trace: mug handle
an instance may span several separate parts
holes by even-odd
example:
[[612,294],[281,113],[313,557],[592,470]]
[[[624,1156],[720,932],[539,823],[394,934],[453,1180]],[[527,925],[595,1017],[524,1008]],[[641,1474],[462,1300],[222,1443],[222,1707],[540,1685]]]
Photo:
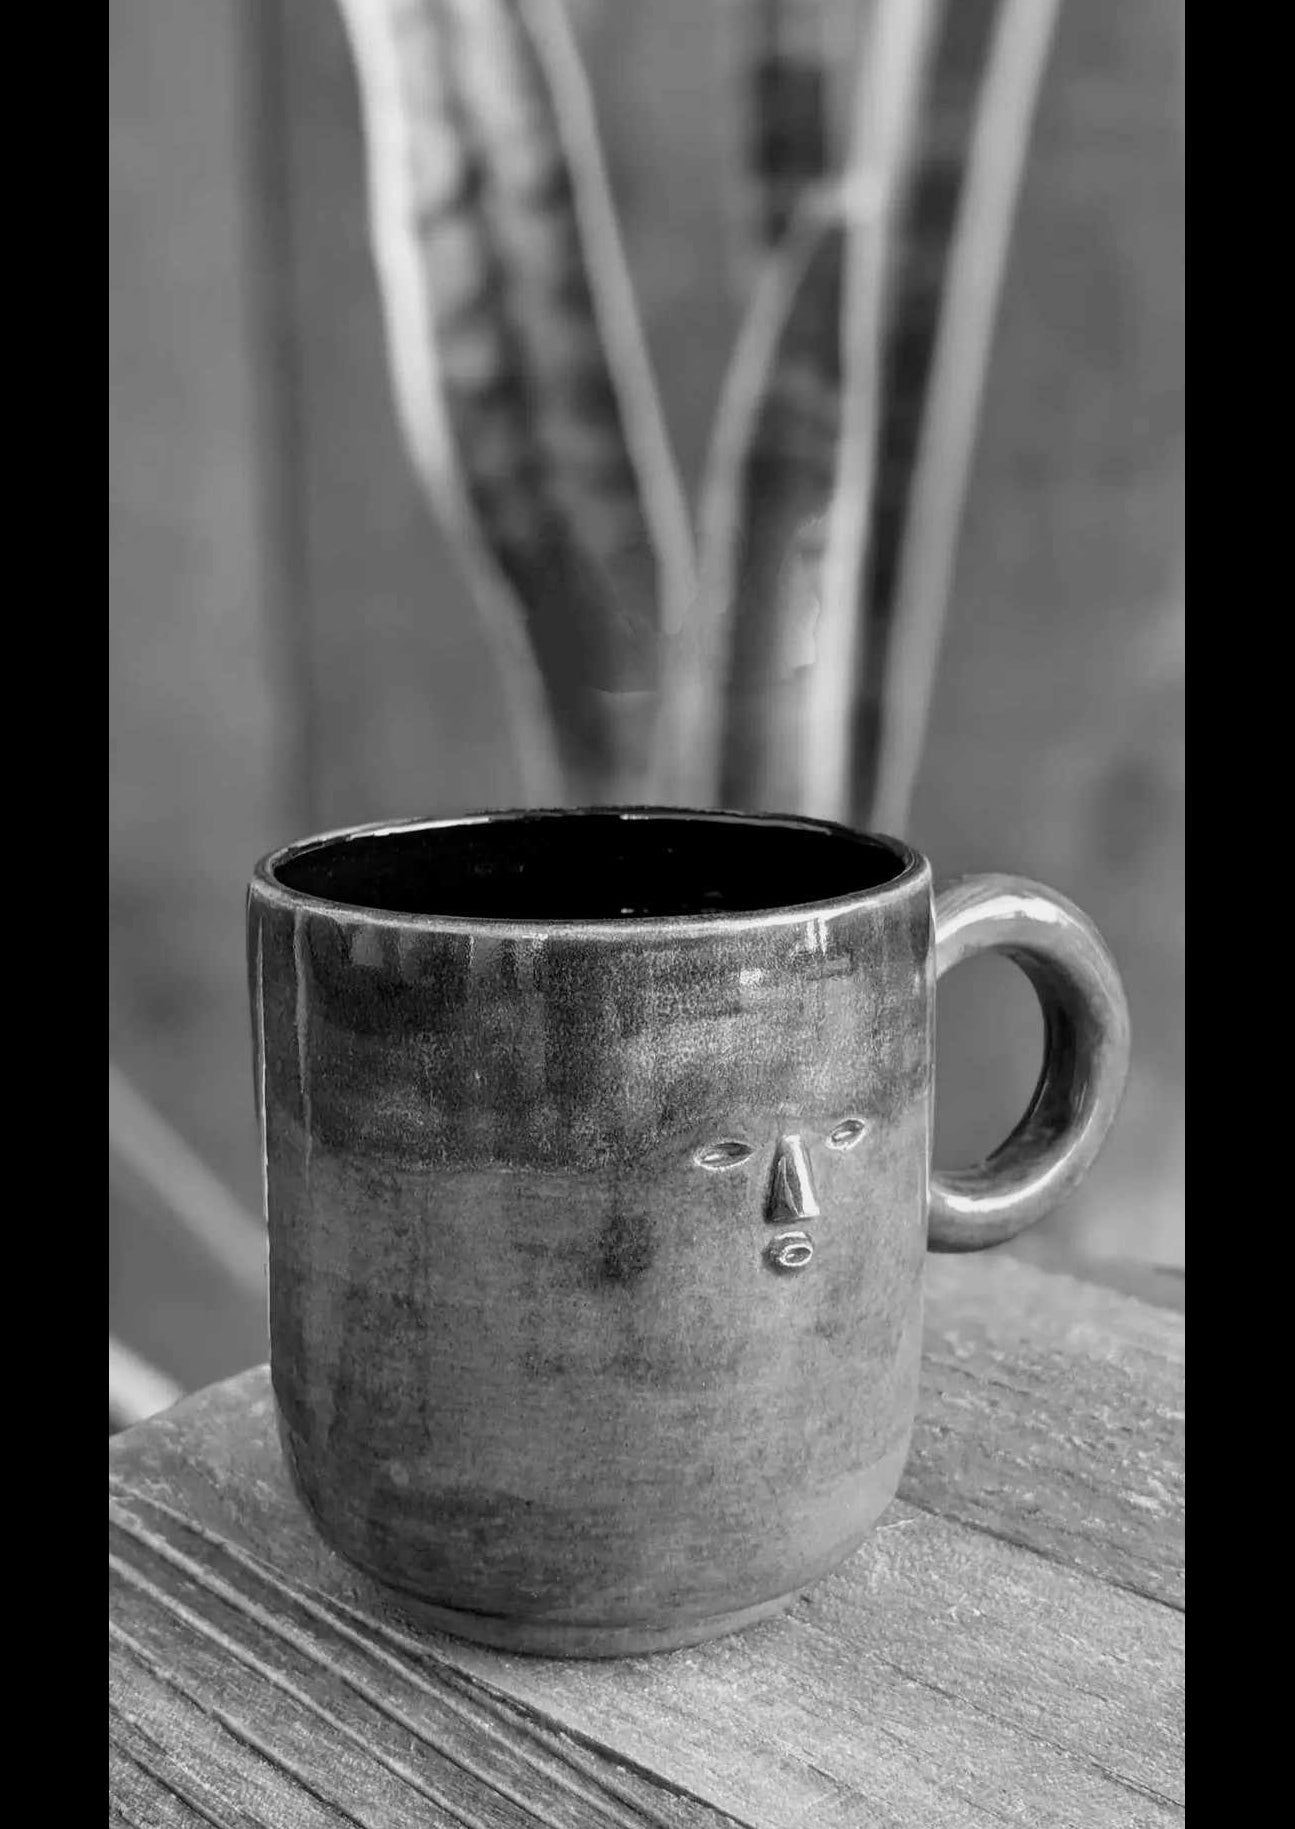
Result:
[[1003,1143],[975,1167],[931,1173],[928,1249],[957,1253],[1001,1244],[1034,1223],[1076,1187],[1099,1152],[1122,1098],[1129,1060],[1129,1020],[1126,999],[1116,965],[1096,928],[1074,904],[1040,884],[1008,875],[976,875],[953,880],[935,893],[936,979],[965,959],[984,950],[1003,953],[1022,969],[1034,987],[1045,1022],[1044,1058],[1039,1080],[1025,1115]]

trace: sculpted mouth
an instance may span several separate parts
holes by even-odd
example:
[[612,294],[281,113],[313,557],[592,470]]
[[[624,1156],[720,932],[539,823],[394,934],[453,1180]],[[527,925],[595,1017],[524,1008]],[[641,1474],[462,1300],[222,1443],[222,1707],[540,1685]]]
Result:
[[813,1257],[813,1244],[807,1234],[797,1231],[782,1234],[774,1239],[766,1249],[766,1257],[774,1268],[783,1271],[796,1271],[805,1268]]

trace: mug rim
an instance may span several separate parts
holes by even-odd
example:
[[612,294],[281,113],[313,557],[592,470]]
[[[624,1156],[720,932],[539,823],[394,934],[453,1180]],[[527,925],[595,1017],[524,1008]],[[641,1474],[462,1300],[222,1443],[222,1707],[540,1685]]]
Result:
[[[324,914],[343,923],[449,933],[485,933],[502,938],[540,939],[550,935],[619,940],[748,932],[774,925],[793,925],[823,920],[899,900],[931,874],[928,860],[912,846],[891,835],[865,831],[832,821],[787,813],[637,804],[633,805],[491,809],[460,814],[377,821],[318,832],[267,852],[256,864],[247,892],[281,907]],[[288,886],[279,880],[276,871],[317,849],[346,840],[482,825],[498,825],[556,818],[575,820],[593,816],[633,819],[667,819],[762,827],[786,827],[886,849],[899,865],[898,872],[882,883],[834,897],[743,911],[608,917],[519,918],[402,911],[346,902]]]

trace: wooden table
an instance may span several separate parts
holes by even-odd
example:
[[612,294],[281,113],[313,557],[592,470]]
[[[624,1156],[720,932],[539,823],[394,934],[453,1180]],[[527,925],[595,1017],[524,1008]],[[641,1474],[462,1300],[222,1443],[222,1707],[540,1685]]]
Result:
[[284,1478],[264,1367],[209,1389],[110,1442],[111,1797],[114,1822],[268,1827],[334,1825],[680,1829],[722,1824],[777,1829],[1164,1824],[1181,1816],[1182,1512],[1182,1317],[1003,1256],[929,1262],[927,1351],[921,1415],[900,1496],[861,1551],[778,1620],[694,1650],[605,1664],[524,1659],[406,1630],[315,1536]]

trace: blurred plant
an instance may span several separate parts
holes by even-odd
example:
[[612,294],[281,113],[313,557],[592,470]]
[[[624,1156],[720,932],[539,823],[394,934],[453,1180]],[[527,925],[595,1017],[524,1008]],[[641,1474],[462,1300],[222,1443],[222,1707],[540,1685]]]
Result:
[[112,1435],[168,1408],[184,1395],[180,1386],[109,1334],[109,1373],[108,1434]]
[[799,811],[903,830],[924,735],[1012,215],[1058,0],[758,0],[729,13],[750,36],[749,228],[757,276],[718,412],[694,541],[637,315],[582,65],[561,0],[339,0],[357,66],[368,154],[371,223],[398,414],[427,495],[456,542],[499,655],[528,796],[533,803],[659,801]]

